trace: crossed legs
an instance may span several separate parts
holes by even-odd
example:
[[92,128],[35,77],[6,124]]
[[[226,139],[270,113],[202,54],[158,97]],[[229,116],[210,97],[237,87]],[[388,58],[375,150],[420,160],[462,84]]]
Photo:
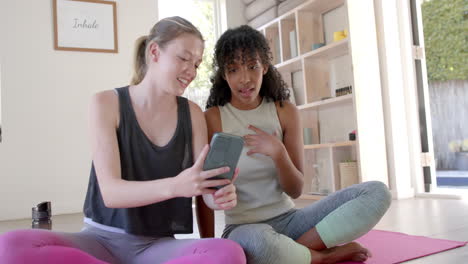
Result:
[[280,220],[273,219],[261,223],[241,225],[235,228],[228,234],[228,238],[238,242],[244,249],[249,263],[258,264],[268,263],[272,264],[281,263],[334,263],[347,260],[364,261],[372,254],[366,249],[352,241],[370,231],[382,217],[390,205],[391,197],[387,187],[381,182],[367,182],[349,187],[333,194]]

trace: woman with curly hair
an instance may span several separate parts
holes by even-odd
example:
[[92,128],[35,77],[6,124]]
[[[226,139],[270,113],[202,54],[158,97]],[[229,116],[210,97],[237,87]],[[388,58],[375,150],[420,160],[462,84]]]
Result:
[[378,222],[390,205],[391,197],[387,188],[382,182],[367,182],[348,187],[302,209],[295,209],[292,199],[298,198],[302,192],[304,164],[302,134],[299,111],[289,100],[289,92],[279,73],[271,63],[271,52],[264,35],[247,25],[225,31],[215,46],[214,64],[215,72],[205,115],[207,121],[209,137],[220,131],[245,137],[245,145],[238,165],[240,172],[235,182],[238,200],[237,206],[225,213],[225,228],[222,237],[232,239],[243,247],[249,264],[270,263],[334,263],[348,260],[353,261],[365,261],[371,254],[367,249],[352,241],[366,233]]

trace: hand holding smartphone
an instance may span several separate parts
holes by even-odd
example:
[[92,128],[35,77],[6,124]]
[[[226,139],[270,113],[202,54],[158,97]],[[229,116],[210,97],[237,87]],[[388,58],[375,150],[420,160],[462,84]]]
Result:
[[[242,137],[222,132],[218,132],[213,135],[210,145],[210,149],[208,153],[204,163],[203,170],[209,170],[227,166],[231,169],[228,172],[211,178],[209,179],[227,179],[232,180],[239,159],[241,154],[244,143],[244,141]],[[214,189],[219,189],[224,186],[218,186]]]

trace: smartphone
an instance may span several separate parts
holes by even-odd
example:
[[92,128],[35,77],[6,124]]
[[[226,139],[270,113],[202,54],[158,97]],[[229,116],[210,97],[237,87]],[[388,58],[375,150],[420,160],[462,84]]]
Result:
[[[208,153],[204,163],[203,170],[209,170],[227,166],[231,169],[228,172],[211,178],[209,179],[227,179],[232,180],[238,162],[243,148],[244,142],[242,137],[222,132],[218,132],[213,135],[210,145],[210,149]],[[212,187],[215,189],[219,189],[224,186]]]

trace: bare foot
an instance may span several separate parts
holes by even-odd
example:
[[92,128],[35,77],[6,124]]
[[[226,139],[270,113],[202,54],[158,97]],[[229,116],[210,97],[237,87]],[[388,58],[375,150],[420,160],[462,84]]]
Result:
[[311,252],[312,260],[311,264],[328,264],[341,262],[346,261],[365,262],[371,255],[369,250],[363,247],[359,243],[353,242],[339,246],[338,246],[320,251],[310,250]]

